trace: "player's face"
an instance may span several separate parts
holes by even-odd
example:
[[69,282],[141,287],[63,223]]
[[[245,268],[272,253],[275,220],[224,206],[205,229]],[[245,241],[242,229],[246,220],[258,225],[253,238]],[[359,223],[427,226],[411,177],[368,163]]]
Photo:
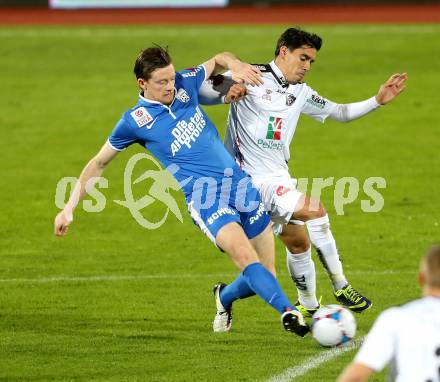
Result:
[[166,105],[170,105],[174,99],[175,79],[175,71],[174,67],[171,63],[169,66],[162,68],[157,69],[152,72],[150,78],[146,81],[142,79],[138,79],[138,83],[143,91],[145,98],[156,101]]
[[311,65],[314,61],[317,54],[317,49],[306,46],[302,46],[301,48],[298,48],[291,51],[286,47],[281,47],[277,62],[285,77],[289,83],[294,84],[303,82],[306,73],[311,69]]

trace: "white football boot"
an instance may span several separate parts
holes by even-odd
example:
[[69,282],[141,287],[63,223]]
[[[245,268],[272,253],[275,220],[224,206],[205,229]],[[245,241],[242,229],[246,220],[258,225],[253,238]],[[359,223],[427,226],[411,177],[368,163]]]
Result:
[[230,330],[232,325],[232,307],[225,309],[220,300],[220,291],[227,285],[223,283],[217,283],[213,289],[214,297],[216,305],[216,314],[213,323],[213,332],[226,332]]

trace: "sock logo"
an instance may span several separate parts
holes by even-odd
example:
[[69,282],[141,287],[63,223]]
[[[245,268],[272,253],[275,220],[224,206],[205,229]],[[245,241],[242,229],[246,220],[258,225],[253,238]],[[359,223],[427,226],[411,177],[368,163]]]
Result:
[[307,289],[306,280],[304,275],[303,275],[299,277],[294,277],[293,279],[297,288],[298,289],[304,291],[308,290]]

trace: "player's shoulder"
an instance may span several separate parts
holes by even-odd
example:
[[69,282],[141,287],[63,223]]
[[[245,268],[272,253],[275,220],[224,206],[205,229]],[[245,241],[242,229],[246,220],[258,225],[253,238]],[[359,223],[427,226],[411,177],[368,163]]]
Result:
[[270,65],[268,64],[250,64],[254,67],[259,70],[263,73],[270,73],[271,71]]
[[123,113],[121,120],[125,123],[127,128],[143,127],[149,123],[154,120],[153,111],[148,109],[150,108],[146,105],[138,103],[134,106]]
[[[264,80],[263,87],[265,84],[269,84],[271,82],[276,82],[270,64],[250,64],[254,67],[260,71]],[[267,82],[266,80],[268,79],[272,81]]]
[[425,299],[418,299],[406,303],[402,305],[389,308],[385,310],[379,315],[378,320],[390,326],[398,326],[410,320],[414,317],[418,317],[418,314],[423,314],[423,311],[427,309],[427,304]]
[[188,79],[196,77],[201,74],[203,74],[204,75],[206,71],[204,66],[205,65],[201,64],[195,67],[186,68],[177,72],[176,73],[176,80],[178,79],[185,80],[183,79]]
[[440,312],[440,298],[428,296],[423,298],[411,301],[401,306],[400,309],[407,314],[409,313],[422,314],[425,312],[431,312],[435,311]]

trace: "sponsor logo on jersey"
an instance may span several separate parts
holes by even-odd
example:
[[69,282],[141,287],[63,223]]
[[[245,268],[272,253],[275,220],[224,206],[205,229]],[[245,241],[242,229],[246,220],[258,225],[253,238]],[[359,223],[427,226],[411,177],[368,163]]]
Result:
[[203,129],[206,125],[206,121],[200,108],[196,106],[196,111],[194,115],[188,120],[190,121],[181,120],[177,122],[176,127],[172,130],[172,134],[175,138],[170,147],[173,155],[174,157],[182,147],[185,146],[188,148],[191,148],[193,143],[197,140]]
[[326,100],[319,96],[313,93],[309,99],[307,99],[307,103],[308,103],[318,108],[322,109],[324,108],[326,104]]
[[215,212],[209,217],[207,221],[208,225],[210,225],[220,217],[226,215],[236,215],[236,212],[233,210],[227,207],[224,207]]
[[145,107],[140,107],[130,113],[132,117],[135,121],[137,123],[138,127],[142,127],[148,124],[153,119],[152,117],[147,111]]
[[185,103],[189,101],[190,99],[190,98],[185,89],[182,88],[177,91],[177,93],[176,98],[180,100],[181,102]]
[[276,190],[276,195],[281,196],[282,196],[288,192],[292,190],[291,189],[283,186],[278,186]]
[[250,221],[250,225],[252,225],[256,222],[263,216],[265,212],[263,203],[260,203],[259,207],[255,215],[251,217],[250,218],[249,223]]
[[283,126],[283,120],[284,119],[272,116],[269,118],[267,134],[266,135],[266,139],[279,140],[281,139],[281,134]]

